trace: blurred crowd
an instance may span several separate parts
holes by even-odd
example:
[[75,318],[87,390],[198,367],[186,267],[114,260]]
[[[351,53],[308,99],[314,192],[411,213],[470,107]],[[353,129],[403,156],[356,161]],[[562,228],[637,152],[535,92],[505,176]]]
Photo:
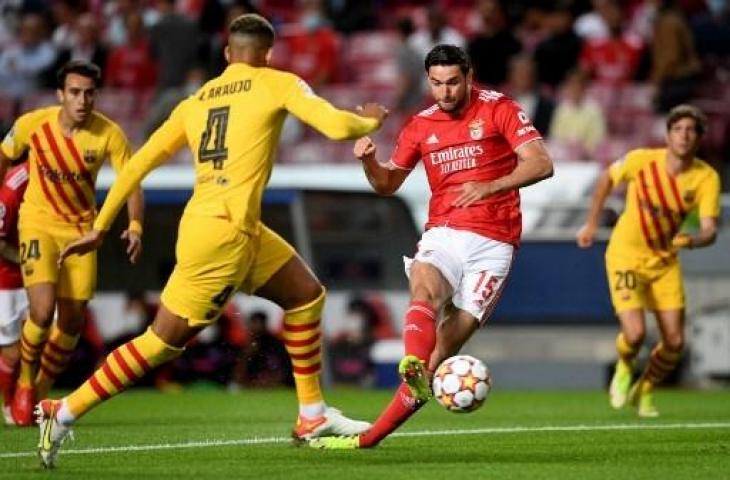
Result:
[[[281,319],[272,319],[266,311],[254,310],[245,314],[231,301],[217,322],[203,330],[186,348],[185,355],[151,372],[139,384],[143,386],[154,387],[164,391],[176,391],[192,386],[206,385],[224,387],[231,391],[254,388],[294,387],[291,362],[283,342]],[[367,386],[372,386],[375,381],[371,350],[376,341],[398,338],[389,308],[380,295],[373,293],[353,293],[347,302],[339,326],[327,335],[325,351],[328,380],[334,383]],[[109,353],[142,333],[151,325],[159,306],[154,296],[138,291],[127,291],[121,323],[125,326],[111,335],[102,335],[91,308],[85,310],[85,329],[71,361],[75,367],[64,372],[57,382],[57,388],[73,388],[90,376]]]
[[[439,42],[465,46],[473,60],[477,82],[509,93],[521,103],[550,142],[555,159],[608,162],[629,148],[661,141],[661,114],[678,103],[691,101],[707,111],[711,124],[704,156],[719,166],[728,155],[730,116],[730,4],[723,0],[446,0],[436,1],[394,0],[4,0],[0,14],[0,120],[6,129],[18,113],[53,100],[54,71],[68,59],[88,59],[103,67],[106,91],[98,106],[117,120],[137,145],[167,117],[172,106],[225,67],[226,24],[241,13],[258,12],[271,19],[280,36],[273,55],[274,66],[296,72],[324,96],[343,108],[372,98],[392,107],[395,117],[380,135],[390,141],[405,117],[428,102],[422,64],[426,52]],[[293,121],[286,128],[280,162],[350,161],[346,146],[328,146]]]

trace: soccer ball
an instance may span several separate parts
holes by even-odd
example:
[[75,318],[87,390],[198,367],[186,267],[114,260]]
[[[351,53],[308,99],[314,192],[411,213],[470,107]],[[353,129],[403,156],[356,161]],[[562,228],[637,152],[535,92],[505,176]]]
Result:
[[434,396],[438,402],[449,411],[460,413],[472,412],[482,406],[491,387],[491,377],[488,369],[484,363],[478,359],[468,355],[457,355],[444,360],[437,369],[434,375],[432,386]]

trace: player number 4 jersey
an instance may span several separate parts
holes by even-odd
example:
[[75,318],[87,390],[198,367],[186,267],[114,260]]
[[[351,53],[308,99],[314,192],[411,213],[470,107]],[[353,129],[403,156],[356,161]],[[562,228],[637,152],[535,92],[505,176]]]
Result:
[[444,226],[466,230],[497,240],[517,245],[521,234],[520,193],[515,190],[493,195],[466,207],[453,207],[452,203],[460,193],[458,189],[465,182],[494,180],[511,173],[517,165],[516,149],[527,143],[542,138],[518,103],[501,93],[473,88],[471,93],[470,104],[460,116],[455,117],[441,110],[437,104],[415,115],[400,134],[391,161],[397,168],[413,169],[419,161],[423,162],[432,192],[427,227]]

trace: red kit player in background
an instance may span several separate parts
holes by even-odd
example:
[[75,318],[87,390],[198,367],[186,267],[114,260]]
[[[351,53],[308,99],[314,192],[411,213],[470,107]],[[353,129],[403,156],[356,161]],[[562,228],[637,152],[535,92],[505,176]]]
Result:
[[[471,62],[463,49],[450,45],[438,45],[431,50],[424,61],[429,85],[436,103],[413,117],[400,134],[390,162],[378,163],[375,144],[367,137],[356,141],[354,154],[362,161],[368,180],[376,192],[389,195],[396,191],[420,160],[424,164],[432,194],[429,206],[429,219],[414,259],[407,262],[411,298],[404,322],[405,356],[400,363],[399,372],[403,380],[393,399],[368,432],[352,437],[324,437],[309,441],[313,448],[369,448],[375,446],[419,409],[431,396],[430,382],[434,371],[444,359],[457,353],[469,337],[486,322],[500,295],[521,236],[521,215],[518,189],[550,177],[554,169],[539,133],[519,105],[501,93],[473,87]],[[440,311],[446,313],[439,323]]]
[[28,302],[21,275],[17,225],[18,213],[28,180],[28,167],[26,162],[9,170],[0,189],[0,388],[3,398],[2,412],[6,424],[14,424],[10,409],[14,391],[20,354],[19,347],[21,323],[27,314]]

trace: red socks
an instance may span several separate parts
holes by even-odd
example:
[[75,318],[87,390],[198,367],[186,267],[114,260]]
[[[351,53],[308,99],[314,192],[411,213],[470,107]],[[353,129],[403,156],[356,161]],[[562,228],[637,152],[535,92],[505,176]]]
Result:
[[435,347],[436,339],[436,321],[437,313],[430,304],[423,302],[412,301],[406,313],[403,335],[406,355],[414,355],[423,361],[427,363]]
[[[410,305],[405,318],[403,335],[406,355],[414,355],[427,363],[436,344],[436,312],[429,303],[412,301]],[[419,409],[423,404],[417,403],[411,395],[409,388],[405,383],[401,383],[390,403],[378,418],[371,429],[365,433],[360,435],[360,448],[369,448],[375,446],[384,438],[395,430]]]

